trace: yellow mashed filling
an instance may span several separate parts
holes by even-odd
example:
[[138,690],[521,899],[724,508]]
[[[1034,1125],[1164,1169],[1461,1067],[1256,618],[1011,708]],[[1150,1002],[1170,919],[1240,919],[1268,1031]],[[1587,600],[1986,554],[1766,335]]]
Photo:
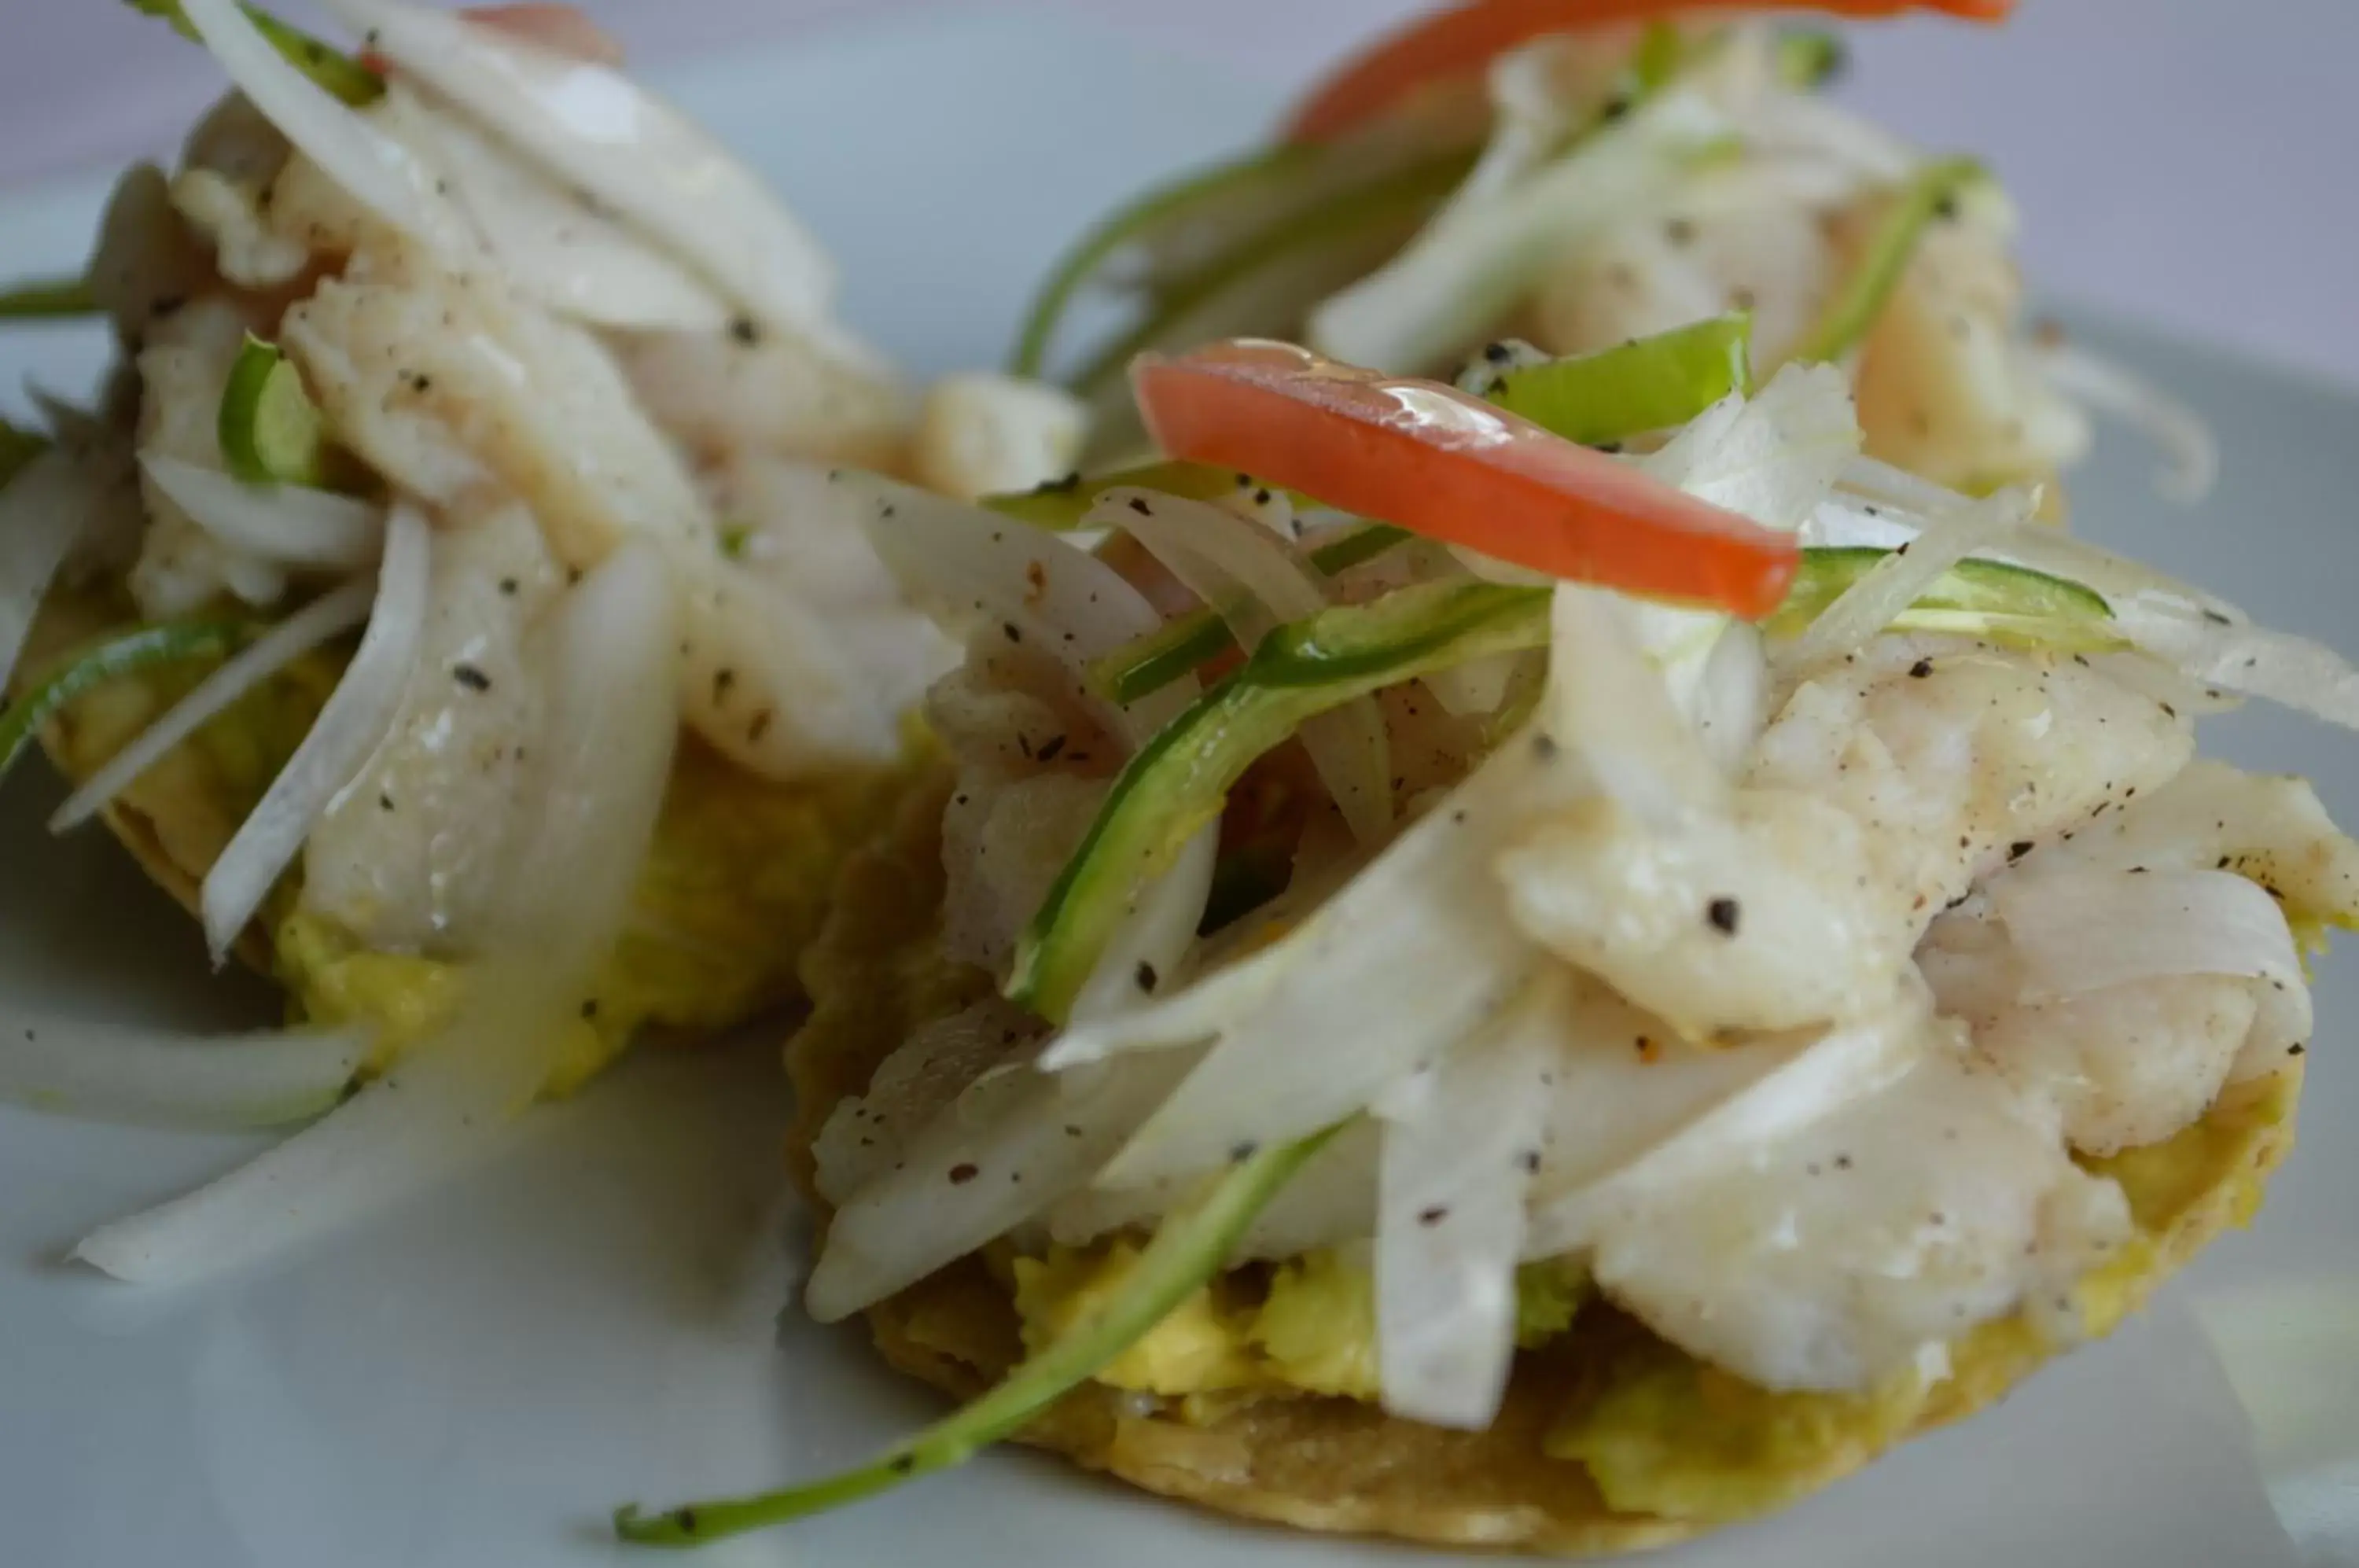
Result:
[[[1181,1399],[1184,1413],[1214,1417],[1222,1405],[1201,1396],[1245,1391],[1322,1395],[1375,1400],[1379,1389],[1373,1278],[1364,1256],[1326,1247],[1266,1269],[1233,1272],[1201,1288],[1096,1377],[1111,1386]],[[1134,1241],[1120,1239],[1081,1248],[1053,1247],[1041,1258],[1015,1258],[1010,1269],[1025,1347],[1037,1354],[1097,1312],[1136,1266],[1141,1251]],[[1533,1348],[1568,1329],[1588,1289],[1584,1273],[1551,1263],[1520,1269],[1517,1278],[1517,1339],[1522,1347]]]
[[[710,1034],[799,994],[794,964],[821,920],[834,872],[845,852],[880,828],[929,748],[915,724],[902,766],[790,786],[760,779],[684,738],[624,937],[567,1024],[548,1089],[563,1094],[579,1085],[644,1031]],[[194,886],[299,743],[341,673],[341,659],[324,652],[303,660],[245,696],[144,775],[116,803],[137,825],[134,846],[167,883]],[[261,924],[269,941],[243,949],[287,988],[295,1021],[376,1026],[374,1071],[449,1016],[464,978],[459,966],[433,956],[369,950],[337,922],[300,908],[299,874],[276,888]],[[212,671],[212,661],[190,661],[113,682],[72,705],[46,736],[61,767],[74,778],[88,776]],[[88,606],[70,606],[46,640],[52,648],[104,624]]]

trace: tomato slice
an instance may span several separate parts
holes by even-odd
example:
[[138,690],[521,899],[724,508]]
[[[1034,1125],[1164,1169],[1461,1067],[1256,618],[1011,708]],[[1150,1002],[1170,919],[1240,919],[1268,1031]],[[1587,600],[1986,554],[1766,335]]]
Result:
[[1653,597],[1708,605],[1757,620],[1780,605],[1799,559],[1796,539],[1690,496],[1638,470],[1435,381],[1375,374],[1287,343],[1246,338],[1212,345],[1180,357],[1141,356],[1131,374],[1147,428],[1169,457],[1241,470],[1343,509],[1550,574]]
[[[1327,142],[1372,118],[1419,87],[1473,72],[1507,50],[1538,36],[1701,9],[1693,0],[1469,0],[1408,24],[1349,60],[1293,110],[1283,135],[1288,142]],[[1932,9],[1973,20],[2000,21],[2011,11],[2014,0],[1818,0],[1805,8],[1855,17],[1891,16],[1914,9]]]

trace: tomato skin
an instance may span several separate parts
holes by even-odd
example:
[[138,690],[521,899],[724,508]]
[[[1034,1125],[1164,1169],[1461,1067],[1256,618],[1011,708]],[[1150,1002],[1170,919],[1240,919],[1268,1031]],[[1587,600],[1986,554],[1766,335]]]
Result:
[[[1291,112],[1281,138],[1291,143],[1332,141],[1382,113],[1421,86],[1471,73],[1499,55],[1536,37],[1701,9],[1690,0],[1471,0],[1408,23],[1346,60]],[[1914,9],[1933,10],[1987,23],[2005,19],[2014,0],[1820,0],[1802,8],[1857,18],[1895,16]]]
[[1577,445],[1439,382],[1378,375],[1269,340],[1234,340],[1174,358],[1143,355],[1131,371],[1141,410],[1150,432],[1169,457],[1241,470],[1316,497],[1323,503],[1560,578],[1586,582],[1649,597],[1711,606],[1752,620],[1772,614],[1782,602],[1800,559],[1796,539],[1688,495],[1604,453]]

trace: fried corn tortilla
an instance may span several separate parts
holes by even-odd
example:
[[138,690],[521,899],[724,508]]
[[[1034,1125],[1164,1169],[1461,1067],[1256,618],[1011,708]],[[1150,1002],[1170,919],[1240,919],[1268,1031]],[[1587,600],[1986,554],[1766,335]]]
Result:
[[[920,763],[806,784],[779,785],[757,779],[684,737],[637,897],[638,915],[587,999],[550,1087],[559,1093],[576,1086],[638,1035],[700,1039],[799,996],[794,961],[820,927],[831,883],[844,854],[884,825]],[[340,673],[337,659],[324,652],[311,655],[247,695],[129,785],[103,811],[108,827],[157,884],[194,915],[204,876],[308,729]],[[297,879],[289,877],[236,946],[241,960],[286,986],[296,1018],[329,1026],[362,1020],[378,1027],[378,1062],[441,1020],[455,996],[452,968],[429,957],[367,952],[332,923],[299,909]],[[41,735],[46,754],[71,782],[84,780],[207,674],[212,666],[197,661],[113,682],[68,707]],[[129,611],[100,593],[57,593],[46,604],[20,666],[19,690],[64,650],[123,628]]]
[[[1310,1530],[1384,1535],[1441,1545],[1509,1547],[1570,1555],[1603,1554],[1662,1544],[1788,1505],[1858,1469],[1897,1443],[1989,1406],[2058,1349],[2022,1314],[1985,1324],[1951,1345],[1951,1376],[1929,1385],[1913,1378],[1860,1396],[1768,1393],[1700,1363],[1604,1303],[1592,1301],[1560,1339],[1520,1356],[1499,1419],[1485,1432],[1451,1432],[1403,1421],[1359,1401],[1285,1393],[1245,1399],[1202,1425],[1163,1410],[1141,1415],[1136,1397],[1097,1382],[1079,1388],[1024,1432],[1022,1440],[1149,1490],[1230,1514]],[[826,926],[801,963],[813,1013],[786,1050],[799,1104],[788,1147],[792,1173],[815,1204],[813,1140],[836,1103],[864,1089],[880,1062],[919,1025],[986,995],[988,977],[940,956],[940,810],[947,785],[939,779],[906,799],[891,833],[846,863]],[[2211,1239],[2254,1214],[2266,1179],[2293,1145],[2299,1062],[2227,1091],[2202,1119],[2166,1141],[2091,1163],[2127,1192],[2137,1233],[2110,1264],[2082,1280],[2076,1304],[2092,1336],[2109,1332]],[[1022,1357],[1012,1293],[983,1259],[973,1256],[868,1310],[875,1345],[893,1367],[963,1399],[991,1388]]]

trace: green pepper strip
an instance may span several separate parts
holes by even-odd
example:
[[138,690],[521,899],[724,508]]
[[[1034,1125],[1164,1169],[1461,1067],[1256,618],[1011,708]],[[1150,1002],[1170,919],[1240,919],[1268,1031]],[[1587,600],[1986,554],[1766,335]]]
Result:
[[38,320],[79,317],[97,313],[102,308],[83,278],[35,280],[0,292],[0,320]]
[[4,488],[27,466],[49,448],[49,441],[39,433],[0,420],[0,488]]
[[1833,32],[1813,29],[1781,31],[1774,45],[1774,61],[1777,77],[1786,86],[1799,90],[1812,90],[1822,86],[1841,73],[1848,62],[1848,49],[1842,38]]
[[1870,242],[1863,262],[1829,303],[1791,357],[1802,361],[1836,361],[1864,339],[1904,274],[1930,222],[1954,205],[1962,187],[1984,176],[1979,163],[1962,158],[1940,160],[1923,168],[1903,187]]
[[0,713],[0,778],[5,776],[43,726],[67,706],[95,689],[153,667],[224,655],[234,650],[253,629],[248,620],[194,618],[147,626],[96,640],[61,657],[19,700]]
[[[1921,593],[1892,625],[1897,630],[1955,633],[2060,651],[2103,651],[2129,646],[2128,639],[2109,627],[2114,615],[2104,596],[2080,583],[2011,563],[1971,559],[1960,562]],[[1796,636],[1891,551],[1871,546],[1808,549],[1788,599],[1762,628],[1772,640]]]
[[1568,440],[1589,445],[1607,444],[1642,432],[1683,425],[1731,393],[1750,392],[1750,315],[1734,311],[1587,354],[1559,359],[1505,373],[1487,397],[1493,403]]
[[[1734,312],[1589,354],[1566,357],[1505,375],[1488,396],[1495,404],[1571,441],[1596,445],[1686,423],[1722,398],[1749,387],[1749,315]],[[1134,702],[1234,646],[1229,627],[1209,610],[1185,615],[1104,657],[1090,671],[1093,687],[1117,702]],[[1332,576],[1406,541],[1406,532],[1380,525],[1361,530],[1311,553],[1312,564]],[[1208,484],[1231,478],[1218,471],[1168,463],[1101,481],[1163,488],[1158,474],[1180,469]]]
[[229,473],[244,482],[260,485],[281,483],[318,486],[327,480],[328,447],[324,419],[302,386],[299,375],[277,346],[248,334],[231,369],[217,416],[217,438]]
[[1071,304],[1101,267],[1123,248],[1209,201],[1265,181],[1288,177],[1315,154],[1311,149],[1282,147],[1227,162],[1153,189],[1132,201],[1089,230],[1062,257],[1029,308],[1010,361],[1011,373],[1026,376],[1039,376],[1059,326]]
[[[1126,704],[1160,689],[1235,646],[1233,631],[1220,616],[1207,609],[1184,615],[1096,660],[1088,674],[1093,688],[1117,703]],[[1331,577],[1406,543],[1413,536],[1389,524],[1361,527],[1310,551],[1310,564]]]
[[818,1481],[752,1497],[690,1504],[647,1516],[633,1505],[616,1510],[613,1525],[620,1539],[646,1545],[683,1547],[799,1519],[882,1493],[916,1477],[960,1465],[984,1448],[1017,1432],[1051,1404],[1123,1355],[1220,1271],[1249,1225],[1277,1192],[1335,1134],[1332,1128],[1302,1139],[1253,1152],[1213,1179],[1195,1203],[1166,1219],[1123,1282],[1094,1312],[1045,1351],[1023,1363],[994,1389],[860,1468]]
[[[385,91],[382,78],[350,56],[248,3],[240,7],[267,42],[284,58],[315,83],[346,104],[357,106],[371,103]],[[136,11],[167,22],[190,41],[202,41],[178,0],[128,0]]]
[[1256,758],[1284,741],[1306,721],[1362,695],[1472,659],[1544,646],[1548,636],[1549,591],[1452,580],[1408,587],[1369,604],[1334,607],[1273,631],[1239,669],[1210,690],[1133,756],[1020,941],[1006,994],[1051,1021],[1061,1019],[1098,957],[1103,940],[1137,890],[1166,868],[1195,829],[1220,815],[1229,789]]
[[1475,154],[1455,150],[1321,200],[1266,228],[1171,290],[1147,320],[1095,356],[1066,383],[1082,395],[1092,395],[1125,372],[1135,355],[1156,345],[1176,321],[1247,278],[1303,249],[1367,234],[1384,224],[1419,216],[1444,199],[1473,168]]

